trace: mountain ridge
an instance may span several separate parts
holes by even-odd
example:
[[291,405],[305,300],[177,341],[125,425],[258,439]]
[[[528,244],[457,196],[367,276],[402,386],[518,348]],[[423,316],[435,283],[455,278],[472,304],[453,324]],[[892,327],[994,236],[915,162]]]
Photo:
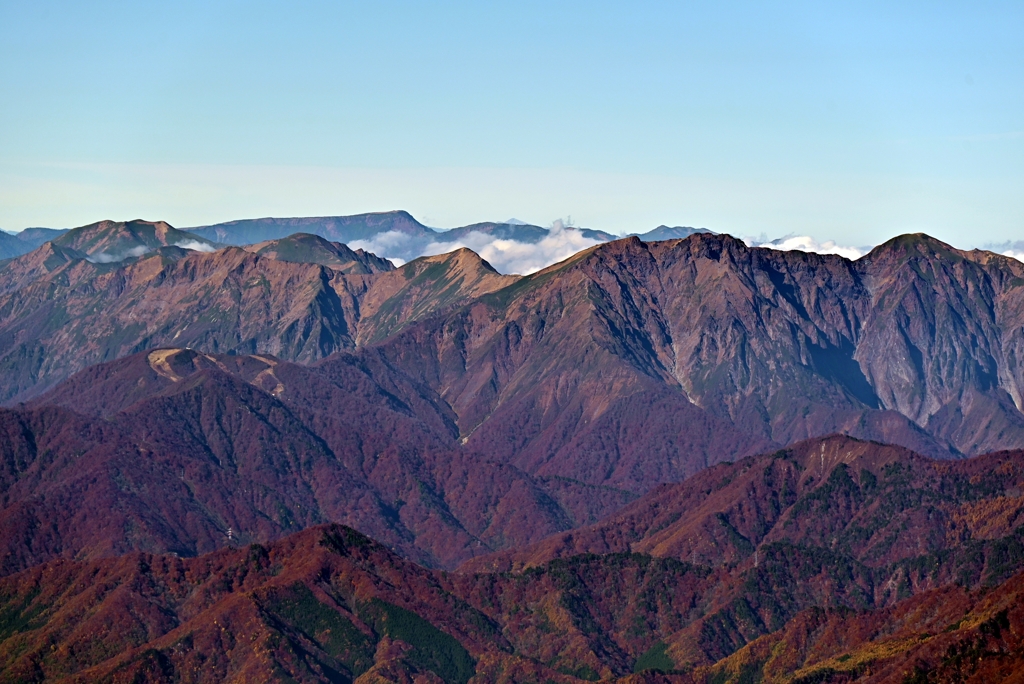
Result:
[[[820,482],[795,500],[810,501],[850,465],[866,464],[880,475],[874,482],[859,476],[823,521],[820,507],[794,505],[793,525],[778,526],[784,536],[745,550],[742,561],[724,557],[684,560],[637,551],[582,553],[577,548],[514,573],[428,571],[348,527],[320,525],[269,543],[247,545],[221,536],[222,549],[194,558],[138,552],[115,558],[53,561],[0,579],[0,613],[7,617],[0,638],[4,677],[32,681],[63,676],[79,681],[124,677],[147,682],[171,681],[192,670],[196,681],[222,679],[229,670],[259,677],[282,672],[298,681],[436,678],[448,682],[512,682],[526,676],[565,684],[600,679],[619,682],[788,682],[799,676],[815,681],[888,681],[927,676],[929,681],[978,681],[1014,671],[1024,659],[1021,639],[1024,550],[1024,451],[951,462],[935,462],[898,448],[833,437],[795,447],[791,455],[769,454],[717,467],[692,480],[716,481],[730,524],[738,522],[751,496],[763,498],[765,488],[783,492],[785,481],[760,476],[783,462],[799,463]],[[954,521],[952,532],[921,549],[900,539],[899,555],[861,564],[842,546],[806,532],[850,516],[855,491],[891,503],[906,516],[921,517],[948,503],[938,528]],[[949,484],[934,489],[920,475],[938,472]],[[1005,513],[1008,497],[1016,501],[1016,515],[992,515],[992,506]],[[742,531],[717,536],[737,549]],[[758,481],[763,491],[751,494],[748,483]],[[932,500],[907,495],[932,491]],[[647,505],[664,492],[651,492]]]

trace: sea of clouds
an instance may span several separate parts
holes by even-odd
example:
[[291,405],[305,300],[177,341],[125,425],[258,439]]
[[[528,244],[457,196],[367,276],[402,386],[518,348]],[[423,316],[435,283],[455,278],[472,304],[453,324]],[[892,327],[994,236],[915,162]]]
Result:
[[764,236],[760,238],[743,238],[747,246],[768,248],[783,251],[790,251],[794,250],[824,254],[835,254],[851,260],[858,259],[870,251],[871,247],[862,247],[842,246],[831,240],[820,242],[810,236],[788,236],[774,240],[767,240]]
[[[354,241],[348,245],[354,249],[363,249],[388,259],[399,266],[416,257],[446,253],[461,248],[470,248],[502,273],[528,275],[570,257],[580,251],[601,244],[601,240],[585,237],[581,231],[560,219],[552,223],[546,236],[538,242],[527,242],[500,238],[481,232],[470,232],[454,240],[445,240],[443,231],[438,234],[436,239],[427,241],[396,231],[383,232],[366,240]],[[831,240],[819,241],[810,236],[789,236],[772,240],[763,236],[742,238],[748,246],[768,248],[783,251],[796,250],[826,254],[835,254],[851,260],[860,258],[870,250],[870,246],[857,247],[841,245]]]
[[457,240],[449,241],[444,240],[444,233],[438,233],[438,239],[423,243],[408,235],[395,231],[390,231],[376,235],[370,239],[355,241],[349,244],[350,248],[357,249],[361,248],[388,259],[397,265],[401,265],[412,258],[446,253],[461,248],[468,248],[475,252],[501,273],[527,275],[570,257],[580,251],[602,243],[603,241],[584,237],[581,231],[567,225],[561,220],[556,220],[551,226],[546,236],[534,243],[498,238],[482,232],[469,232]]

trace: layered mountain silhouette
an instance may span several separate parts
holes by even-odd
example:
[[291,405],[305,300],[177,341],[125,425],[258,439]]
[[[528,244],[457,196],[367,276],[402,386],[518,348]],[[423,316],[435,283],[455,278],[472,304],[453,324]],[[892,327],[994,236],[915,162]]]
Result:
[[[401,211],[336,219],[273,219],[182,231],[160,222],[106,222],[50,234],[35,248],[0,264],[0,547],[0,681],[217,681],[229,676],[304,681],[761,681],[985,681],[1017,671],[1023,661],[1020,602],[1024,564],[1024,381],[1018,361],[1024,336],[1024,264],[989,252],[957,250],[926,235],[901,235],[859,259],[752,248],[727,235],[664,226],[646,236],[607,241],[528,277],[502,275],[468,248],[396,264],[342,243],[391,232],[431,241],[438,235]],[[485,223],[458,229],[523,242],[544,240],[547,230],[521,223]]]
[[16,234],[0,231],[0,261],[23,255],[56,238],[63,234],[66,230],[43,228],[28,228]]
[[[428,228],[403,210],[347,216],[246,219],[184,229],[198,241],[227,245],[243,246],[282,239],[297,233],[313,234],[331,241],[344,243],[374,240],[388,233],[392,238],[392,256],[407,261],[427,254],[429,248],[438,243],[451,243],[465,240],[472,234],[527,244],[535,244],[550,235],[550,229],[511,219],[505,222],[483,222],[446,230]],[[64,229],[30,228],[13,235],[0,231],[0,260],[20,256],[69,231]],[[662,226],[637,236],[647,241],[682,238],[697,232],[710,232],[705,229]],[[617,235],[600,230],[569,227],[584,238],[603,242],[618,239]]]
[[[1021,638],[1024,547],[1024,451],[938,464],[905,450],[842,438],[829,438],[712,469],[695,477],[673,498],[658,490],[630,506],[628,513],[580,533],[585,540],[611,535],[594,554],[561,544],[561,553],[517,573],[463,572],[452,574],[426,570],[346,526],[319,526],[270,544],[247,545],[225,538],[223,550],[191,560],[147,552],[99,560],[56,561],[1,579],[3,677],[27,682],[69,676],[91,681],[217,681],[240,671],[250,678],[291,678],[296,681],[445,681],[586,681],[732,682],[753,681],[991,681],[1018,671],[1024,659]],[[702,552],[656,541],[704,536]],[[908,520],[914,523],[906,540],[891,542]],[[717,544],[723,553],[704,553]]]
[[[731,237],[698,233],[684,240],[645,243],[633,237],[602,245],[524,279],[498,275],[468,250],[421,259],[394,271],[319,241],[319,255],[295,241],[206,253],[166,247],[116,265],[90,262],[79,248],[93,243],[72,233],[8,263],[0,273],[0,337],[5,341],[3,397],[8,401],[28,398],[86,365],[162,345],[188,346],[212,353],[266,353],[302,363],[372,343],[443,394],[458,416],[461,436],[482,444],[514,415],[531,415],[512,448],[524,459],[549,460],[567,442],[586,440],[595,420],[604,426],[623,411],[638,409],[635,394],[664,408],[642,412],[653,420],[679,411],[711,426],[728,419],[739,435],[729,457],[819,434],[839,432],[900,444],[932,456],[970,454],[1024,445],[1016,351],[1022,337],[1019,323],[1023,264],[988,252],[961,252],[925,236],[897,237],[854,263],[840,257],[749,248]],[[626,483],[632,477],[622,473],[601,479]],[[533,432],[543,441],[522,452]],[[666,481],[669,475],[646,474],[647,480]],[[401,327],[407,331],[383,343]]]
[[467,250],[419,260],[395,272],[387,261],[309,236],[255,245],[249,249],[229,248],[210,253],[167,246],[113,263],[98,262],[84,252],[60,243],[82,246],[74,231],[6,264],[0,272],[0,318],[0,367],[4,368],[0,392],[5,401],[32,397],[58,380],[88,365],[161,345],[187,346],[214,352],[272,354],[289,360],[312,361],[355,346],[359,336],[381,336],[433,311],[512,282]]
[[390,366],[382,357],[337,355],[309,368],[262,355],[210,355],[184,349],[161,349],[89,368],[19,410],[0,410],[6,484],[0,510],[0,572],[11,572],[57,556],[94,557],[140,549],[191,556],[219,548],[229,527],[237,540],[261,542],[322,522],[337,521],[353,525],[421,563],[451,567],[477,554],[534,542],[551,533],[596,520],[633,499],[632,493],[570,480],[535,477],[507,464],[482,457],[459,447],[453,413],[432,390]]
[[[234,221],[184,229],[189,232],[219,243],[237,245],[283,238],[298,232],[315,234],[332,241],[345,243],[370,240],[386,232],[401,235],[406,242],[395,255],[407,260],[421,256],[423,248],[433,242],[453,242],[464,240],[471,233],[478,233],[496,238],[531,244],[538,242],[549,235],[549,229],[520,221],[498,222],[482,222],[445,230],[428,228],[403,210],[338,217],[281,218],[266,218]],[[569,228],[578,231],[586,238],[602,241],[615,240],[618,236],[604,231],[582,228]],[[664,231],[687,231],[692,229],[660,227],[647,234],[653,239],[663,239]],[[673,234],[673,238],[685,235]]]

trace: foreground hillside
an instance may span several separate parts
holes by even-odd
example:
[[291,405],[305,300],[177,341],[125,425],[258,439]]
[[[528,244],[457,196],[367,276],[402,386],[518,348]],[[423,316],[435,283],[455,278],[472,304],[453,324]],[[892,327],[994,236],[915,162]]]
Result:
[[[1020,673],[1024,663],[1024,453],[1005,454],[938,464],[900,449],[842,437],[797,445],[793,450],[718,466],[680,485],[655,490],[618,517],[572,534],[599,553],[582,553],[567,535],[555,539],[557,551],[519,571],[449,573],[423,568],[343,525],[315,526],[275,543],[246,545],[225,537],[222,550],[196,558],[144,553],[94,560],[55,560],[0,579],[0,680],[9,681],[201,682],[205,681],[528,682],[630,681],[635,682],[986,682]],[[706,507],[693,506],[692,496],[708,501]]]
[[785,449],[710,468],[681,483],[660,486],[611,517],[596,524],[555,535],[535,545],[475,559],[464,566],[464,570],[523,570],[565,555],[636,552],[700,563],[752,563],[765,558],[763,550],[777,543],[792,543],[840,554],[866,566],[879,567],[927,554],[945,555],[963,544],[995,540],[1011,534],[1024,523],[1024,451],[1001,452],[959,461],[934,461],[899,447],[835,436],[801,442]]
[[629,492],[589,486],[575,481],[533,477],[512,466],[480,457],[461,448],[452,412],[435,393],[374,357],[337,356],[310,367],[262,356],[202,354],[191,350],[161,349],[89,368],[25,407],[0,411],[0,573],[6,574],[58,556],[92,557],[143,550],[192,556],[220,548],[229,529],[242,542],[266,541],[326,521],[347,522],[425,565],[451,567],[474,555],[534,542],[551,533],[597,520],[634,498]]

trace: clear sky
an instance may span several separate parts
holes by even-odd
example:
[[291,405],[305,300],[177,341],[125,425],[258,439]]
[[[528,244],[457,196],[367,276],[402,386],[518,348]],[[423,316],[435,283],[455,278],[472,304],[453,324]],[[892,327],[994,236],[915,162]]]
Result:
[[0,228],[70,227],[105,218],[151,218],[188,226],[246,217],[339,214],[402,208],[437,228],[514,217],[544,225],[559,217],[614,232],[646,231],[659,224],[703,226],[740,235],[808,235],[854,245],[876,243],[900,232],[925,231],[963,247],[1024,237],[1024,2],[661,3],[543,2],[61,2],[0,0]]

